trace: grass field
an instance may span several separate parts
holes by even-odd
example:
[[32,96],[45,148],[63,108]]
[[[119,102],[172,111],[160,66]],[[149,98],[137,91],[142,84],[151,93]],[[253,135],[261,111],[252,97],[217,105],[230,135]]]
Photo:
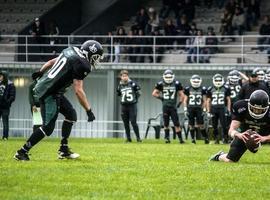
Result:
[[11,199],[18,200],[43,199],[41,200],[91,199],[187,199],[269,199],[270,195],[270,145],[265,146],[256,154],[246,153],[239,163],[229,164],[208,161],[209,156],[221,149],[228,151],[228,145],[205,145],[201,143],[196,145],[188,144],[181,145],[175,142],[171,144],[163,144],[163,140],[148,140],[140,144],[134,143],[125,145],[121,139],[71,139],[70,144],[73,150],[81,155],[80,160],[57,160],[57,154],[59,139],[46,139],[32,149],[31,162],[19,162],[12,159],[16,150],[24,143],[24,139],[12,139],[8,141],[0,141],[0,200],[7,200]]

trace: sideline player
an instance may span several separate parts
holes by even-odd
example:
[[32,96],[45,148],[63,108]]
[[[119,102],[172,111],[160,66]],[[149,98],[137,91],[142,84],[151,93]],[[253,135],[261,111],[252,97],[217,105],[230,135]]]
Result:
[[167,69],[163,74],[163,80],[158,82],[155,87],[155,88],[152,93],[152,96],[156,97],[162,101],[163,109],[164,130],[165,132],[165,141],[166,143],[170,143],[170,135],[169,122],[170,118],[172,119],[175,129],[177,137],[178,135],[179,141],[180,143],[184,143],[184,141],[181,134],[181,129],[177,112],[176,103],[179,96],[179,102],[182,102],[184,96],[183,92],[183,88],[181,84],[178,80],[175,80],[175,76],[172,70]]
[[68,139],[70,135],[73,123],[76,122],[77,118],[76,112],[67,98],[63,95],[68,87],[73,83],[74,90],[79,102],[85,110],[88,117],[89,122],[95,119],[94,115],[89,104],[83,88],[83,80],[99,62],[103,55],[103,48],[96,40],[88,40],[82,44],[81,48],[73,47],[69,47],[63,50],[59,56],[45,63],[39,71],[33,74],[34,78],[39,78],[34,90],[39,99],[40,103],[43,125],[33,133],[23,146],[18,150],[14,156],[14,159],[28,161],[29,159],[28,151],[46,136],[50,136],[54,129],[57,118],[59,113],[63,114],[65,117],[62,127],[62,138],[60,148],[58,152],[58,156],[60,159],[67,158],[75,159],[80,155],[72,152],[68,146]]

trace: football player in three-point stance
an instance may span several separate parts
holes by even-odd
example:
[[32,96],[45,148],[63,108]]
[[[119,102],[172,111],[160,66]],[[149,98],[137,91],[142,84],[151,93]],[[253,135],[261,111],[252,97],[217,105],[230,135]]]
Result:
[[213,77],[213,86],[209,87],[207,93],[208,98],[207,101],[207,112],[211,114],[212,120],[213,131],[216,145],[217,144],[219,144],[218,124],[218,120],[219,120],[222,127],[222,142],[224,143],[228,143],[228,138],[225,115],[226,107],[227,105],[228,111],[229,112],[231,112],[230,107],[231,109],[230,89],[226,86],[224,84],[224,77],[220,74],[215,74]]
[[132,142],[132,140],[130,134],[130,129],[129,122],[131,122],[134,132],[136,136],[137,142],[142,142],[140,137],[139,130],[137,123],[137,102],[140,95],[140,91],[139,93],[140,88],[137,84],[137,83],[129,79],[128,71],[123,69],[120,73],[120,78],[121,80],[119,84],[117,89],[117,93],[121,98],[121,116],[124,124],[126,136],[126,142]]
[[179,141],[180,143],[184,143],[181,133],[181,129],[177,112],[176,103],[179,96],[179,102],[182,102],[184,96],[183,92],[183,88],[181,84],[178,80],[175,80],[175,76],[172,70],[167,69],[163,74],[163,80],[157,83],[152,93],[153,96],[161,100],[163,105],[163,117],[164,121],[165,141],[166,143],[170,143],[170,135],[169,124],[170,118],[172,119],[175,129],[177,137],[178,135]]
[[80,156],[79,154],[71,152],[68,146],[68,139],[70,135],[73,123],[76,122],[77,118],[76,112],[67,98],[63,95],[68,87],[73,84],[75,93],[79,102],[85,110],[88,117],[89,122],[94,120],[95,118],[88,101],[83,88],[83,79],[96,67],[103,55],[103,49],[100,43],[94,40],[88,40],[82,44],[81,48],[73,47],[69,47],[63,50],[59,56],[45,63],[39,71],[33,74],[34,79],[39,78],[34,90],[35,93],[39,99],[40,103],[43,125],[35,131],[33,133],[24,145],[18,150],[14,156],[14,159],[19,160],[29,160],[28,151],[46,136],[50,136],[53,132],[58,115],[59,112],[65,116],[62,128],[62,139],[58,155],[59,159],[68,158],[74,159]]
[[206,88],[201,86],[202,80],[200,76],[198,75],[193,75],[190,80],[190,86],[185,87],[184,92],[185,95],[183,103],[184,107],[184,112],[185,114],[188,118],[189,122],[189,126],[191,135],[192,143],[196,144],[195,135],[195,119],[197,125],[201,132],[201,133],[205,140],[205,144],[208,144],[209,142],[208,136],[205,129],[204,125],[203,114],[206,110],[206,96],[207,90]]
[[[235,162],[240,161],[240,159],[247,149],[245,144],[248,139],[249,130],[255,131],[254,137],[255,142],[259,143],[270,142],[270,120],[269,101],[269,97],[265,91],[261,90],[255,90],[251,95],[249,99],[237,101],[233,106],[232,113],[232,120],[229,131],[230,137],[234,138],[232,143],[231,143],[229,152],[225,153],[221,151],[214,155],[208,160],[212,161]],[[256,153],[259,149],[255,149],[251,152]]]

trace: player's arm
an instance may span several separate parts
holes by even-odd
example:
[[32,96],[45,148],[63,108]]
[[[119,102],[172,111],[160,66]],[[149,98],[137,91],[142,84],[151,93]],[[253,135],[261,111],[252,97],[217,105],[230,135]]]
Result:
[[52,67],[55,63],[56,62],[58,57],[53,59],[52,59],[46,62],[39,71],[44,73],[46,71]]
[[208,97],[206,99],[206,109],[209,114],[211,111],[211,99],[212,98]]
[[204,112],[207,112],[208,108],[207,110],[207,99],[208,99],[206,95],[203,95],[202,100],[203,100],[202,107]]
[[158,89],[154,89],[152,93],[152,96],[158,99],[163,100],[162,95],[161,97],[161,93]]
[[184,90],[179,90],[178,93],[179,99],[179,103],[182,103],[184,101],[185,95],[183,91]]
[[227,108],[230,113],[231,111],[231,100],[230,96],[227,96],[226,98],[227,104]]
[[74,90],[77,97],[79,101],[79,102],[83,108],[87,111],[91,109],[83,88],[83,81],[81,80],[74,79],[73,82]]
[[242,83],[244,83],[248,81],[249,79],[245,74],[239,71],[240,76],[242,80]]
[[237,137],[238,138],[242,140],[246,143],[247,139],[248,141],[247,135],[249,134],[248,131],[247,131],[243,133],[241,133],[237,131],[240,126],[241,122],[237,120],[232,120],[229,130],[228,134],[233,138]]

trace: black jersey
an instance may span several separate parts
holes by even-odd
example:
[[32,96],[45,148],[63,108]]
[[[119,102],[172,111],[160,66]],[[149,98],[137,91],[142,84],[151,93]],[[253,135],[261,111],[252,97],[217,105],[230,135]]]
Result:
[[231,95],[230,96],[232,105],[238,100],[238,96],[242,86],[242,80],[240,80],[238,84],[232,84],[228,83],[225,85],[229,88],[230,88]]
[[163,106],[172,107],[176,107],[177,97],[178,91],[184,90],[183,89],[182,85],[178,80],[174,81],[170,84],[168,84],[163,81],[158,82],[155,87],[155,89],[160,90],[158,91],[162,92],[163,101]]
[[60,93],[64,93],[66,89],[72,84],[74,79],[83,80],[91,71],[89,62],[80,51],[77,47],[68,47],[62,51],[62,53],[58,56],[57,60],[53,66],[47,71],[44,74],[38,81],[34,89],[36,93],[39,98],[48,95]]
[[192,86],[186,86],[184,90],[184,94],[188,97],[187,106],[189,107],[196,108],[194,107],[198,108],[197,107],[201,108],[202,107],[203,97],[205,94],[206,96],[207,91],[206,87],[193,88]]
[[260,81],[259,81],[255,83],[248,82],[244,84],[243,85],[239,93],[238,98],[239,100],[244,99],[249,99],[250,95],[256,90],[260,90],[258,89],[264,90],[269,96],[269,89],[264,82]]
[[255,131],[261,135],[265,136],[270,134],[270,114],[269,109],[263,118],[259,119],[255,119],[249,114],[248,107],[248,100],[239,100],[233,105],[232,114],[232,120],[236,120],[242,123],[240,125],[241,132],[243,132],[249,129],[251,129],[254,131]]
[[230,90],[226,85],[223,86],[219,88],[213,87],[212,86],[208,88],[207,93],[208,98],[211,98],[211,108],[215,109],[216,108],[221,108],[225,107],[227,102],[226,103],[226,98],[230,96],[231,95]]
[[139,85],[135,82],[131,80],[130,80],[126,83],[119,82],[121,83],[118,85],[117,92],[118,96],[121,96],[121,104],[125,105],[137,103],[139,95],[140,95],[139,91],[140,89]]

